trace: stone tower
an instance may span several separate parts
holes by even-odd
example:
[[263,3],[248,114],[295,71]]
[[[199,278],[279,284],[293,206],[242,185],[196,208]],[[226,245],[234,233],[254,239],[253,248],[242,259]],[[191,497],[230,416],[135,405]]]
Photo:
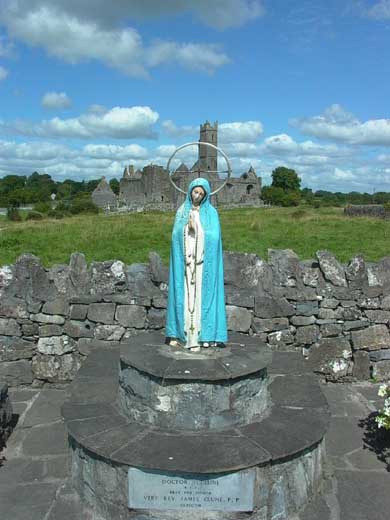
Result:
[[[200,145],[199,146],[199,165],[201,170],[208,171],[217,171],[217,167],[218,163],[217,158],[217,151],[209,147]],[[200,143],[204,142],[214,144],[212,145],[218,146],[218,122],[214,122],[213,127],[207,120],[204,125],[200,124]]]

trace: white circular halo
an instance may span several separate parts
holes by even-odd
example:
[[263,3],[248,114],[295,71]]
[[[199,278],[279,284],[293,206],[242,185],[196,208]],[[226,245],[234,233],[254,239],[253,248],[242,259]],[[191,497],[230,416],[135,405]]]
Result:
[[[220,148],[216,146],[211,143],[203,142],[189,142],[178,147],[169,158],[167,164],[166,169],[168,172],[170,181],[174,188],[185,195],[187,194],[187,192],[178,187],[174,182],[171,175],[169,174],[171,162],[176,154],[181,150],[187,147],[192,146],[196,146],[203,145],[208,146],[214,149],[223,156],[227,165],[227,176],[225,180],[221,186],[214,191],[210,193],[210,196],[215,195],[225,187],[231,175],[231,165],[229,159],[224,151]],[[219,173],[218,169],[217,171],[213,173]]]

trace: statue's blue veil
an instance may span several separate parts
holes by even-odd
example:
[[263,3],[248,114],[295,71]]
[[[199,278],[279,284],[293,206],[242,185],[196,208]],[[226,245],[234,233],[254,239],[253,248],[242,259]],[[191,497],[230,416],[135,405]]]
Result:
[[205,190],[205,196],[201,202],[200,209],[200,219],[204,234],[204,257],[202,287],[201,324],[199,340],[203,342],[227,342],[227,333],[224,291],[223,259],[221,233],[218,213],[210,202],[210,196],[211,190],[208,180],[200,177],[190,182],[185,201],[177,211],[172,234],[170,262],[168,300],[166,331],[167,337],[176,338],[185,343],[186,339],[184,327],[185,280],[184,257],[184,228],[187,223],[192,205],[191,193],[194,188],[200,186]]

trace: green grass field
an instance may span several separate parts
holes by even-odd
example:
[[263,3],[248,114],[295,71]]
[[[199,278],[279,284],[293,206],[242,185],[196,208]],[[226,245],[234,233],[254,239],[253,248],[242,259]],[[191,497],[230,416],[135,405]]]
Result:
[[[0,265],[13,263],[20,254],[30,252],[40,257],[46,267],[58,263],[68,263],[71,252],[79,251],[86,255],[88,262],[118,259],[128,263],[147,261],[149,251],[157,251],[168,263],[173,213],[139,213],[114,216],[99,215],[93,216],[86,215],[58,220],[28,221],[17,223],[8,222],[4,217],[0,217]],[[357,253],[362,253],[368,261],[374,261],[390,254],[390,221],[368,218],[345,218],[341,208],[315,209],[300,207],[296,208],[277,208],[241,209],[220,211],[224,246],[225,250],[256,253],[266,259],[268,248],[291,248],[303,259],[310,259],[318,249],[327,249],[334,253],[340,261],[346,262]]]

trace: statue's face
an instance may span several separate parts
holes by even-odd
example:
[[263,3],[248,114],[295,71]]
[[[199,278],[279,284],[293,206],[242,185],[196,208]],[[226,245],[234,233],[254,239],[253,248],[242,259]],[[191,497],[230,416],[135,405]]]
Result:
[[191,195],[192,201],[194,206],[199,206],[201,202],[205,196],[205,191],[202,187],[198,186],[191,191]]

